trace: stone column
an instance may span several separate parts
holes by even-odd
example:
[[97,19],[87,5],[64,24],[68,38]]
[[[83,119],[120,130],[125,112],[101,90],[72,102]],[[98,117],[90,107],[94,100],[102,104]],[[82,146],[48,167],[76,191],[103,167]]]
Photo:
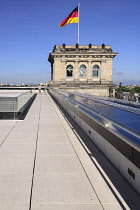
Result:
[[54,60],[53,67],[53,81],[55,81],[55,62]]
[[88,68],[86,74],[87,72],[87,79],[88,83],[92,82],[92,65],[91,60],[88,60]]
[[67,82],[66,81],[66,61],[64,60],[61,61],[62,74],[61,79],[61,83]]
[[79,67],[78,63],[79,59],[75,59],[75,61],[73,62],[75,62],[73,75],[74,81],[77,82],[79,81]]
[[106,83],[106,59],[101,59],[101,63],[99,75],[99,79],[101,84],[104,83],[102,84]]
[[92,79],[92,64],[90,59],[88,62],[88,70],[87,74],[88,72],[87,79],[93,80]]
[[51,82],[53,79],[53,64],[51,62]]

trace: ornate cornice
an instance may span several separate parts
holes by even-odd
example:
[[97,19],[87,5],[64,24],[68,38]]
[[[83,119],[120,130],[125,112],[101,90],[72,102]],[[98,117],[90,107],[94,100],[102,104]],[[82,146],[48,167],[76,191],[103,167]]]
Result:
[[118,53],[114,53],[112,50],[110,45],[103,45],[105,44],[100,45],[96,45],[96,46],[91,44],[83,46],[79,45],[68,45],[62,44],[64,45],[55,45],[55,46],[52,52],[50,52],[49,56],[48,61],[52,63],[53,61],[54,63],[54,59],[67,59],[67,60],[71,59],[75,60],[76,59],[85,59],[83,60],[90,59],[102,59],[100,58],[110,59],[114,58]]
[[77,58],[75,59],[79,58],[77,59],[81,58],[85,58],[85,59],[89,58],[93,59],[91,58],[113,58],[118,54],[116,53],[111,53],[113,54],[108,55],[110,54],[104,55],[100,54],[90,55],[77,55],[79,56],[75,55],[64,55],[66,56],[59,54],[51,54],[51,56],[53,56],[55,58],[65,58],[63,59],[68,58]]

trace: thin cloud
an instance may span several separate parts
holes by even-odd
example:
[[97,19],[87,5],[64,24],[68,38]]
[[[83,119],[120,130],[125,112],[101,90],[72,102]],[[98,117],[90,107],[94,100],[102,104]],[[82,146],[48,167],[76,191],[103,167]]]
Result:
[[123,72],[118,71],[114,72],[119,75],[124,74]]

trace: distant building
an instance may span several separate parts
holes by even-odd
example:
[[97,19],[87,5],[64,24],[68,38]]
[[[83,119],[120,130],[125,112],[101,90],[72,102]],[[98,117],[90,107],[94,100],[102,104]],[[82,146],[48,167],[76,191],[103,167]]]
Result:
[[113,59],[118,53],[113,52],[110,45],[91,45],[93,44],[85,45],[68,45],[62,44],[64,45],[55,45],[53,50],[54,51],[50,52],[48,60],[51,64],[51,77],[50,86],[63,89],[88,93],[96,95],[108,96],[110,88],[114,89],[114,85],[112,79],[112,63]]

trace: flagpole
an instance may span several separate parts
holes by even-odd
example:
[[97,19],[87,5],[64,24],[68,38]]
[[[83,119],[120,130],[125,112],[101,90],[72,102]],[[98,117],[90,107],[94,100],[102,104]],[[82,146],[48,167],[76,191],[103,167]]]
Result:
[[78,5],[78,43],[80,46],[80,2]]

